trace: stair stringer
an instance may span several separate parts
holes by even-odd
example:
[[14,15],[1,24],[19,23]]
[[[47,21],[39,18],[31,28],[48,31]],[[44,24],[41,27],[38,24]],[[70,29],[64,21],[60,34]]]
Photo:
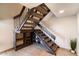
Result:
[[43,37],[42,40],[40,37],[42,36],[37,36],[39,35],[35,33],[38,38],[39,38],[40,42],[46,49],[46,50],[51,51],[53,50],[49,48],[47,44],[43,41]]
[[42,29],[40,28],[50,39],[56,43],[59,47],[64,48],[64,45],[62,43],[58,43],[60,42],[56,39],[62,39],[59,41],[64,42],[64,38],[58,35],[60,33],[56,33],[54,30],[53,32],[48,28],[41,22],[40,21],[40,25],[41,25],[45,28],[52,34],[56,37],[55,40],[47,33]]

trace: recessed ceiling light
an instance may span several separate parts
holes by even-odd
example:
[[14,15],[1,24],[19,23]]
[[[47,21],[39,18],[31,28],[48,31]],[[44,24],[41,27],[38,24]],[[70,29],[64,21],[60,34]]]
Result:
[[64,13],[64,10],[60,10],[59,13]]

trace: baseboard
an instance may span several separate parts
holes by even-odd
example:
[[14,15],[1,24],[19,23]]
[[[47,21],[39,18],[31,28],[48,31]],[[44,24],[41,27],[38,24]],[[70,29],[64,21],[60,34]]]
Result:
[[3,53],[11,50],[15,48],[10,48],[1,52],[0,53],[1,55]]

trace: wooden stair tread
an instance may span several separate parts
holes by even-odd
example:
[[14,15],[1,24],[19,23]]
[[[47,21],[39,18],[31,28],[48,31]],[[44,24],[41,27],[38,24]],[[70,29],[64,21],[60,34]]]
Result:
[[29,20],[26,21],[29,23],[35,23],[33,21]]
[[19,41],[23,40],[23,38],[19,38],[18,40],[16,37],[16,42]]
[[38,34],[42,36],[46,36],[46,35],[41,33],[42,34]]
[[33,28],[33,26],[24,26],[21,28],[27,28],[25,29],[29,28]]
[[33,24],[24,24],[24,26],[33,26]]
[[43,14],[47,14],[49,12],[45,11],[46,10],[41,7],[41,6],[39,6],[35,8],[36,10]]
[[50,42],[52,40],[48,39],[44,39],[45,42]]
[[39,5],[47,11],[50,11],[48,7],[43,3],[44,4]]
[[16,33],[16,39],[22,39],[23,38],[23,34],[21,33]]
[[32,25],[36,24],[35,23],[25,22],[25,24]]
[[17,51],[18,50],[24,47],[23,43],[22,45],[17,45],[15,50]]
[[21,29],[21,33],[30,32],[32,32],[32,29]]
[[46,36],[42,38],[46,39],[48,38],[50,38]]
[[50,42],[47,42],[48,46],[50,47],[54,44],[51,40]]
[[32,31],[32,28],[28,28],[26,29],[21,29],[22,32],[22,30],[25,31]]
[[22,27],[22,30],[28,30],[32,29],[32,27]]
[[33,18],[29,18],[29,20],[35,23],[39,23],[39,20]]
[[35,31],[40,34],[45,34],[41,31]]
[[24,24],[24,26],[32,26],[33,27],[37,25],[34,23],[32,24]]
[[23,44],[23,40],[18,40],[20,41],[16,41],[16,45],[19,45]]
[[42,18],[44,18],[42,17],[44,16],[37,13],[33,12],[30,14],[41,19]]
[[44,38],[48,37],[45,35],[44,36],[40,35]]
[[51,48],[52,48],[53,51],[56,51],[58,47],[55,43]]

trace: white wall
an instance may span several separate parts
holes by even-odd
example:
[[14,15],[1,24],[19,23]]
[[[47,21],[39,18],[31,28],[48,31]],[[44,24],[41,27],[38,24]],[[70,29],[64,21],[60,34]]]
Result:
[[10,3],[12,4],[7,3],[3,3],[1,4],[0,5],[0,52],[1,52],[8,49],[13,48],[13,35],[14,25],[13,21],[14,22],[12,18],[21,11],[22,6],[19,4],[18,3],[14,4]]
[[5,20],[0,20],[0,52],[4,51],[5,50],[9,49],[13,47],[13,32],[14,28],[13,19],[3,19]]
[[[77,19],[76,19],[76,16],[69,16],[70,17],[56,18],[54,15],[52,15],[52,13],[50,12],[49,15],[48,15],[49,17],[44,19],[42,22],[43,22],[43,24],[45,24],[45,26],[47,26],[48,29],[50,29],[51,32],[56,35],[56,41],[55,41],[60,47],[67,48],[67,49],[70,49],[70,39],[77,38]],[[46,21],[45,19],[47,19]],[[49,15],[50,15],[50,16]],[[53,16],[54,16],[54,17]]]
[[79,13],[78,11],[77,18],[77,32],[78,30],[77,35],[77,55],[79,55]]

